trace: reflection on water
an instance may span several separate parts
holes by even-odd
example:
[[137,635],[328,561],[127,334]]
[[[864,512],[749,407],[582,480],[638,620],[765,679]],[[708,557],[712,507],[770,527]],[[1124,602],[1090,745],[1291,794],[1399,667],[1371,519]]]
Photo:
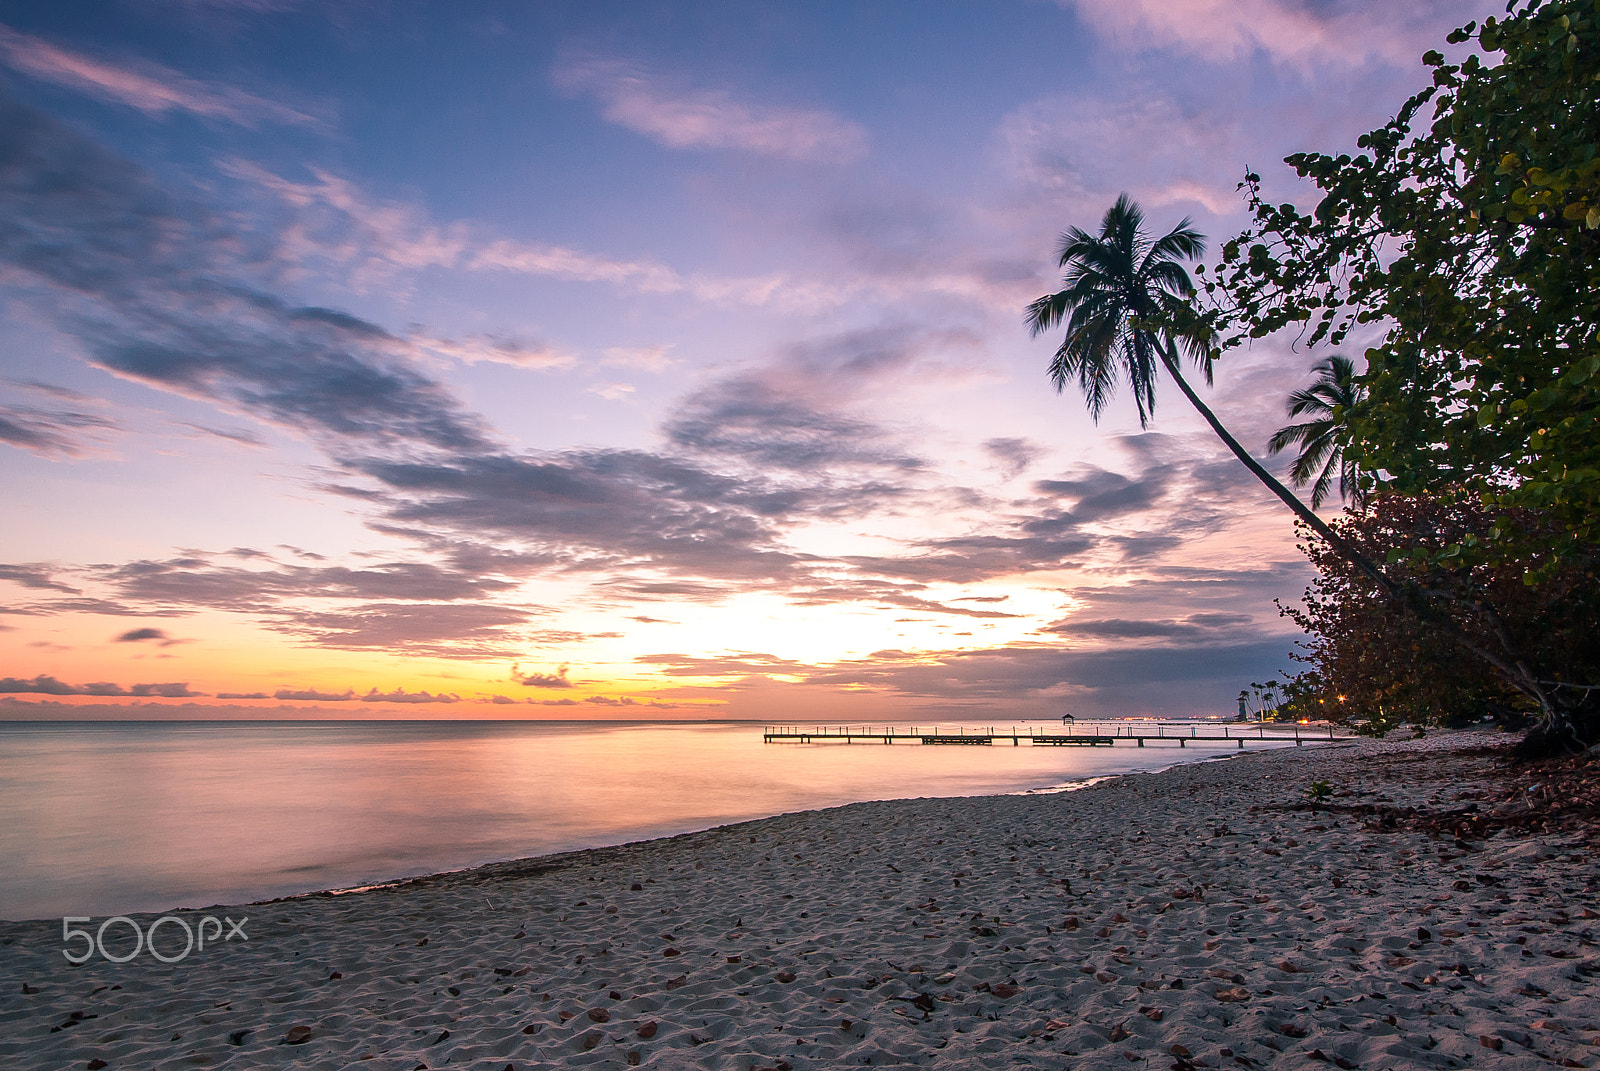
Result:
[[659,836],[757,817],[862,800],[1022,791],[1224,753],[1218,748],[948,748],[911,745],[763,745],[760,725],[734,723],[414,722],[0,723],[0,918],[15,919],[198,907],[378,881],[492,861]]

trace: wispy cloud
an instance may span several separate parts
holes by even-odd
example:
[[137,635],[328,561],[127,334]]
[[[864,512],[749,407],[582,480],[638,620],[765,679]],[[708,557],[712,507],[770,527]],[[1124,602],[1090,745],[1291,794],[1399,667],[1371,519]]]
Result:
[[222,84],[190,78],[162,65],[145,60],[127,67],[77,53],[0,25],[0,58],[16,72],[160,117],[175,111],[252,127],[264,122],[285,125],[319,125],[321,120],[305,111]]
[[382,650],[410,656],[429,655],[440,658],[475,660],[514,657],[522,652],[523,642],[518,628],[534,615],[529,610],[490,604],[427,604],[365,603],[349,609],[284,611],[266,622],[267,628],[296,637],[323,648],[350,650]]
[[1025,470],[1036,460],[1046,452],[1042,446],[1023,438],[1009,437],[1002,437],[986,440],[982,445],[986,452],[993,456],[999,464],[1004,478],[1010,480]]
[[1142,48],[1177,47],[1217,62],[1236,60],[1259,51],[1281,62],[1310,65],[1358,65],[1373,59],[1397,65],[1414,63],[1427,46],[1425,30],[1435,34],[1443,13],[1455,11],[1463,22],[1477,13],[1471,7],[1493,10],[1485,5],[1464,5],[1446,0],[1409,0],[1405,3],[1364,3],[1357,0],[1162,0],[1056,0],[1062,6],[1076,10],[1089,25],[1122,44]]
[[[313,167],[309,181],[293,181],[248,161],[232,160],[223,164],[224,173],[270,192],[299,215],[280,237],[281,255],[287,262],[305,265],[321,261],[347,268],[357,289],[392,286],[397,276],[430,268],[506,273],[611,285],[646,294],[683,294],[711,304],[756,306],[810,312],[837,307],[853,293],[832,283],[798,280],[784,274],[743,277],[685,273],[649,258],[608,256],[560,245],[498,238],[464,222],[438,223],[417,205],[374,199],[345,178]],[[438,340],[418,339],[424,345]]]
[[682,85],[640,65],[616,59],[571,54],[557,65],[551,74],[556,87],[568,93],[593,95],[603,103],[603,117],[675,149],[731,149],[803,162],[848,163],[865,155],[869,144],[865,129],[828,111],[759,104],[738,99],[725,90]]
[[539,341],[489,335],[474,335],[461,339],[434,338],[419,332],[412,332],[407,339],[421,349],[444,355],[467,364],[490,362],[531,369],[550,369],[571,367],[578,360],[574,355]]
[[8,677],[0,678],[0,694],[37,694],[58,695],[180,698],[201,696],[207,694],[190,690],[186,682],[153,683],[135,684],[127,688],[108,682],[96,682],[79,685],[66,684],[52,676],[42,674],[31,679]]
[[204,207],[168,193],[137,167],[58,122],[0,95],[0,128],[6,132],[5,166],[0,166],[0,216],[13,224],[0,230],[0,263],[11,269],[11,281],[35,291],[35,309],[52,315],[61,329],[79,340],[94,361],[115,374],[167,390],[214,401],[318,438],[375,445],[407,442],[446,449],[486,448],[487,430],[443,385],[423,374],[414,361],[414,347],[378,326],[337,310],[288,302],[267,289],[246,250],[253,243]]
[[[1003,119],[998,132],[1014,173],[1023,183],[1059,195],[1095,202],[1126,188],[1151,208],[1167,204],[1199,204],[1218,216],[1243,210],[1236,188],[1250,147],[1241,129],[1212,112],[1187,109],[1163,95],[1146,95],[1107,100],[1062,96],[1044,97],[1016,109]],[[1116,160],[1116,167],[1107,169],[1108,160]]]
[[94,433],[113,429],[116,425],[108,419],[84,412],[17,405],[0,405],[0,442],[48,457],[77,457],[90,451],[98,443]]
[[188,641],[170,637],[164,630],[151,627],[143,627],[124,632],[115,638],[115,642],[127,642],[136,643],[148,641],[157,641],[161,647],[168,647],[184,643]]

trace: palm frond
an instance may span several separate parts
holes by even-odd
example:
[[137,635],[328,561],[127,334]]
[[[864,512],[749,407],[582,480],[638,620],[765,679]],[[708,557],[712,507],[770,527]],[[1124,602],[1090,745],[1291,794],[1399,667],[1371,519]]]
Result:
[[1064,288],[1036,299],[1026,309],[1026,321],[1033,335],[1061,326],[1065,334],[1048,370],[1058,392],[1074,381],[1082,392],[1091,417],[1098,420],[1121,381],[1130,386],[1142,428],[1147,425],[1155,410],[1157,381],[1169,355],[1183,349],[1211,382],[1212,340],[1194,332],[1183,334],[1173,325],[1193,321],[1174,315],[1196,288],[1180,261],[1202,254],[1205,241],[1187,219],[1154,242],[1145,234],[1143,210],[1124,192],[1105,212],[1097,235],[1072,227],[1059,236],[1058,257]]
[[1362,399],[1362,391],[1356,380],[1354,362],[1341,355],[1332,355],[1318,362],[1312,370],[1317,379],[1310,385],[1292,392],[1285,404],[1290,417],[1311,415],[1314,419],[1280,428],[1269,439],[1268,452],[1273,455],[1298,445],[1299,452],[1290,470],[1290,478],[1297,488],[1312,484],[1312,507],[1318,508],[1331,492],[1334,474],[1338,474],[1340,496],[1361,505],[1357,467],[1344,457],[1337,438],[1343,425],[1342,415]]
[[1203,257],[1205,250],[1205,237],[1192,228],[1192,220],[1186,216],[1174,229],[1151,245],[1150,257],[1166,260],[1191,260]]

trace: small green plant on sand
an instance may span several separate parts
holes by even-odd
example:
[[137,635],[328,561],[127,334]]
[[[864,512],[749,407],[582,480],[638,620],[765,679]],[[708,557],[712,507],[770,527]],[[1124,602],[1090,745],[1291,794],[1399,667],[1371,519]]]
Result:
[[1332,788],[1330,782],[1326,780],[1312,782],[1304,791],[1304,794],[1311,804],[1315,808],[1326,802],[1332,795]]

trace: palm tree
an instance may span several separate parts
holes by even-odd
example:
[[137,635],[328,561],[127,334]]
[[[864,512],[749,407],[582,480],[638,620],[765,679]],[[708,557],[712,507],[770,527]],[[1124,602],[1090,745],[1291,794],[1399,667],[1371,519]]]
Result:
[[1364,497],[1357,481],[1358,471],[1355,463],[1344,458],[1336,437],[1342,426],[1340,415],[1361,400],[1363,391],[1355,381],[1354,363],[1348,358],[1336,355],[1321,360],[1312,369],[1317,378],[1311,387],[1295,391],[1288,397],[1287,414],[1291,417],[1312,413],[1313,419],[1279,429],[1269,440],[1268,452],[1275,455],[1297,443],[1301,449],[1289,474],[1296,487],[1303,487],[1315,477],[1311,500],[1313,509],[1321,506],[1331,487],[1333,476],[1338,475],[1340,495],[1359,508]]
[[1204,239],[1186,219],[1154,242],[1145,234],[1143,210],[1124,193],[1104,215],[1098,237],[1074,227],[1061,236],[1058,259],[1066,289],[1040,297],[1027,307],[1027,322],[1034,336],[1065,322],[1066,334],[1048,369],[1058,393],[1073,379],[1082,389],[1089,412],[1096,423],[1123,373],[1133,392],[1142,428],[1155,410],[1155,384],[1163,367],[1192,405],[1241,462],[1298,517],[1392,597],[1402,598],[1401,588],[1329,526],[1249,454],[1201,400],[1182,374],[1179,349],[1185,350],[1210,384],[1214,352],[1211,337],[1196,330],[1177,330],[1195,287],[1180,262],[1203,255]]
[[1392,580],[1358,549],[1338,534],[1250,456],[1199,398],[1181,373],[1179,348],[1184,349],[1210,382],[1215,340],[1206,332],[1176,325],[1198,322],[1186,307],[1195,288],[1179,261],[1202,255],[1205,241],[1187,219],[1153,243],[1143,231],[1143,211],[1124,193],[1105,214],[1098,237],[1074,227],[1061,237],[1058,257],[1066,288],[1030,303],[1026,319],[1035,336],[1065,321],[1066,335],[1050,366],[1050,375],[1059,393],[1074,378],[1082,389],[1091,415],[1096,421],[1123,373],[1133,390],[1143,427],[1154,409],[1158,365],[1164,367],[1186,397],[1238,459],[1320,537],[1373,582],[1390,602],[1440,629],[1458,645],[1493,666],[1507,682],[1537,702],[1552,733],[1564,726],[1578,740],[1573,704],[1531,669],[1507,637],[1493,608],[1480,600],[1455,600],[1455,611],[1473,613],[1495,630],[1501,647],[1493,651],[1467,633],[1437,600],[1441,593],[1423,590],[1415,582]]

